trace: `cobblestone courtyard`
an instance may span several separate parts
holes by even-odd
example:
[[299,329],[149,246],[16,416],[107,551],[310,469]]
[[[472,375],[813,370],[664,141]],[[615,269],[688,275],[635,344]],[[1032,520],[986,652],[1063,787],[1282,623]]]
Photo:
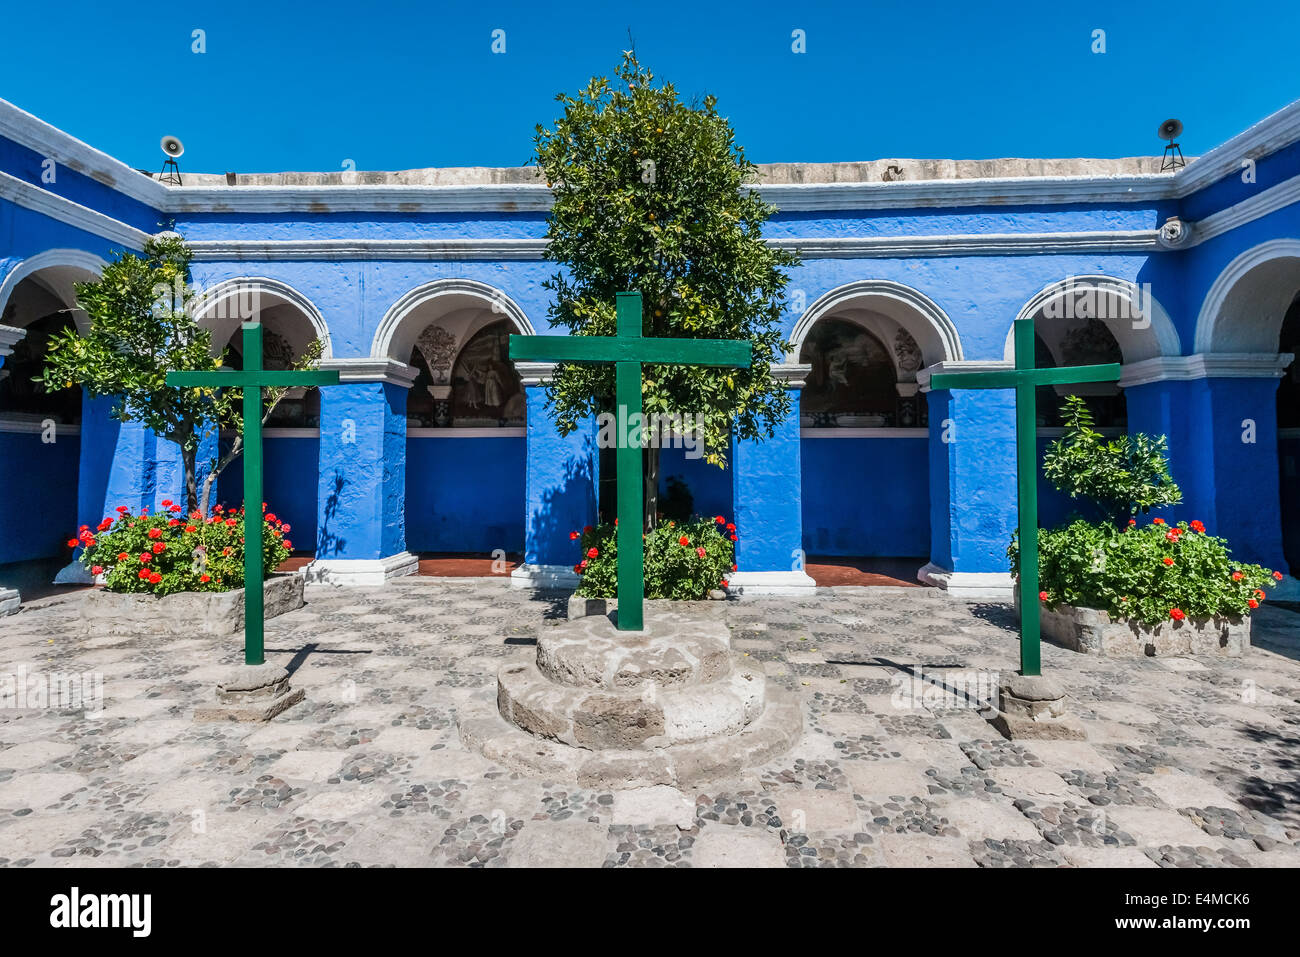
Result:
[[955,685],[957,677],[1015,670],[1018,648],[1009,606],[961,604],[931,589],[822,589],[811,600],[751,599],[697,606],[730,622],[735,646],[804,700],[806,731],[796,750],[743,776],[688,794],[665,787],[604,793],[516,775],[461,747],[455,721],[458,704],[492,683],[503,657],[528,652],[539,623],[563,615],[563,602],[510,589],[504,581],[405,579],[371,591],[309,586],[307,607],[267,622],[268,660],[289,666],[308,699],[266,726],[195,724],[193,709],[212,700],[214,682],[242,655],[238,640],[77,637],[78,594],[50,597],[0,621],[0,673],[102,673],[106,708],[96,719],[71,711],[0,709],[0,865],[601,866],[1297,866],[1300,851],[1300,613],[1267,605],[1256,621],[1255,647],[1245,659],[1099,659],[1044,645],[1044,670],[1062,682],[1088,731],[1087,742],[1007,743],[972,709],[933,688],[916,705],[897,699],[917,675]]

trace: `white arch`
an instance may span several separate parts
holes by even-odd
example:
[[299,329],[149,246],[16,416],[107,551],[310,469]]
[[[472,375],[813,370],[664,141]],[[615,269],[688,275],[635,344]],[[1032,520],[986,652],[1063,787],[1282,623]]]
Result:
[[309,298],[287,283],[266,277],[246,276],[223,280],[206,289],[202,294],[202,300],[194,313],[196,322],[212,324],[215,316],[236,321],[245,318],[251,297],[258,297],[254,308],[261,310],[260,297],[264,295],[272,300],[271,305],[286,303],[295,307],[308,321],[322,345],[322,359],[332,358],[332,345],[329,329],[319,309]]
[[[805,339],[818,320],[848,306],[870,306],[872,301],[883,308],[877,309],[904,327],[916,338],[924,354],[924,366],[937,362],[963,359],[963,351],[956,327],[943,310],[932,300],[914,288],[887,279],[868,279],[851,282],[837,287],[819,297],[796,322],[790,337],[792,359],[797,359]],[[920,316],[929,327],[930,336],[917,335],[923,331],[907,321],[909,315]]]
[[51,286],[54,293],[69,306],[78,331],[84,334],[89,328],[89,320],[83,311],[75,308],[75,282],[83,278],[73,274],[77,272],[98,277],[107,263],[102,257],[84,250],[72,248],[57,248],[36,254],[23,260],[8,272],[0,283],[0,313],[2,313],[17,285],[25,279],[43,271],[47,273],[42,278]]
[[1300,274],[1300,239],[1280,238],[1264,242],[1238,255],[1221,272],[1207,293],[1198,315],[1195,334],[1195,352],[1200,353],[1276,352],[1280,323],[1299,286],[1267,281],[1269,277],[1249,288],[1237,285],[1254,269],[1279,260],[1297,260],[1293,267]]
[[[1032,319],[1056,300],[1081,293],[1095,292],[1108,298],[1117,298],[1127,303],[1128,315],[1109,319],[1104,315],[1098,315],[1115,337],[1120,347],[1124,364],[1157,357],[1181,355],[1181,342],[1172,320],[1162,305],[1152,296],[1145,294],[1134,282],[1104,275],[1071,277],[1048,284],[1026,303],[1016,319]],[[1008,328],[1004,350],[1005,360],[1014,360],[1014,324]],[[1140,322],[1134,322],[1133,316],[1140,317]]]
[[450,278],[436,280],[423,284],[407,292],[390,307],[379,324],[371,349],[371,358],[391,358],[405,364],[423,326],[419,329],[406,329],[408,317],[422,306],[436,299],[443,299],[448,311],[464,308],[468,306],[487,307],[509,320],[521,335],[534,335],[536,331],[521,307],[502,291],[488,284],[466,278]]

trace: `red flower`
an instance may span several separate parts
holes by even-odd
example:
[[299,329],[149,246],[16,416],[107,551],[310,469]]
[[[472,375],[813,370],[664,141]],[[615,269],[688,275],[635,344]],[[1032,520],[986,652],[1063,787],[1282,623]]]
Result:
[[583,570],[581,564],[575,564],[573,567],[574,572],[577,574],[581,574]]
[[199,579],[201,583],[208,583],[210,580],[210,576],[207,574],[202,574]]
[[725,524],[725,517],[721,515],[717,515],[715,518],[715,522],[720,525]]
[[1259,607],[1259,602],[1253,598],[1248,600],[1248,606],[1253,609]]
[[173,513],[178,513],[182,511],[182,506],[176,504],[172,504],[168,510]]
[[165,543],[161,542],[157,542],[152,546],[152,550],[154,554],[161,554],[167,547]]
[[291,526],[287,523],[281,524],[280,530],[284,533],[290,532]]
[[1131,517],[1128,521],[1128,525],[1131,526],[1135,526],[1136,524],[1136,520],[1132,518]]
[[721,587],[725,588],[728,587],[728,580],[726,579],[722,579],[720,583]]
[[1153,518],[1153,524],[1160,525],[1165,525],[1164,519],[1160,518]]
[[117,506],[116,511],[120,514],[125,514],[128,510],[128,506]]
[[229,547],[225,547],[222,552],[223,556],[230,556],[232,549]]
[[1166,557],[1161,560],[1167,566],[1172,566],[1174,563],[1174,559],[1171,557]]
[[120,552],[117,557],[119,561],[126,561],[129,557],[128,552]]
[[679,545],[685,547],[689,545],[688,537],[683,535],[679,539]]
[[152,584],[158,584],[161,580],[161,574],[154,572],[149,575],[148,581]]
[[197,531],[196,527],[192,525],[186,525],[184,531],[187,533],[193,533]]
[[277,521],[276,516],[272,513],[267,513],[265,516],[265,521],[273,523]]
[[1189,523],[1189,527],[1194,531],[1200,533],[1205,533],[1205,526],[1200,520],[1193,520]]
[[585,570],[588,565],[588,559],[583,559],[579,564],[579,569]]
[[164,499],[161,503],[163,507],[169,507],[173,504],[172,500],[168,499]]
[[157,528],[150,528],[147,534],[150,539],[160,539],[163,533],[161,529]]
[[107,517],[98,525],[98,530],[102,532],[107,530],[111,527],[113,520]]
[[579,538],[579,533],[575,531],[571,531],[570,536],[570,540],[575,540]]
[[1178,608],[1172,608],[1169,613],[1172,620],[1182,621],[1186,616],[1182,610]]
[[1040,600],[1047,601],[1049,596],[1047,591],[1040,591],[1039,596]]
[[103,571],[103,567],[98,565],[94,565],[91,570],[93,575],[100,575]]
[[175,527],[181,525],[181,520],[174,518],[168,520],[168,527]]
[[1273,578],[1278,581],[1282,581],[1283,575],[1280,571],[1275,571],[1271,574]]
[[151,561],[153,557],[151,553],[145,552],[147,553],[142,553],[139,557],[139,559],[142,563],[147,564]]
[[738,568],[737,566],[734,562],[732,566],[732,571],[735,572],[739,569]]
[[697,547],[696,553],[699,558],[704,558],[706,555],[706,550],[702,547]]
[[1172,530],[1166,534],[1166,540],[1175,543],[1179,540],[1179,536],[1176,532]]
[[1264,600],[1266,597],[1264,590],[1257,589],[1254,594],[1260,600]]
[[74,538],[70,539],[66,542],[67,547],[75,549],[78,545],[78,540]]
[[225,521],[225,524],[229,527],[233,527],[237,525],[237,521],[233,518],[230,518]]
[[733,523],[727,523],[725,527],[726,531],[734,533],[736,530],[736,525]]
[[587,557],[591,559],[597,558],[599,554],[597,548],[591,547],[587,553]]
[[1234,571],[1231,576],[1234,581],[1240,581],[1244,575],[1240,571]]
[[732,542],[734,542],[738,541],[738,536],[734,533],[729,536],[729,537]]
[[142,568],[138,574],[138,578],[142,580],[146,580],[150,577],[150,572],[146,569]]
[[287,538],[282,541],[286,548],[292,550],[292,543]]

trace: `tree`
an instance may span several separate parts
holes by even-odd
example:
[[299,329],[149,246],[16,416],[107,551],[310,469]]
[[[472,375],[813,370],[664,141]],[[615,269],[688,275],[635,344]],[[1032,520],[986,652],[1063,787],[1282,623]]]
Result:
[[[724,468],[732,433],[743,439],[766,439],[791,410],[789,395],[770,373],[770,363],[782,360],[787,347],[779,330],[789,269],[799,263],[795,255],[765,245],[761,226],[775,210],[751,190],[758,171],[735,143],[734,132],[710,95],[694,106],[681,102],[672,84],[656,85],[631,50],[625,53],[614,84],[599,76],[575,96],[559,95],[564,112],[552,129],[536,127],[535,160],[555,197],[547,229],[548,258],[565,267],[544,284],[556,294],[548,315],[574,335],[615,335],[615,294],[634,289],[642,292],[645,336],[749,340],[754,362],[747,370],[662,365],[643,367],[643,407],[646,414],[696,415],[705,460]],[[548,402],[562,434],[573,431],[580,420],[613,407],[614,371],[611,365],[562,364],[548,387]],[[658,448],[644,454],[648,529],[654,526],[658,478]]]
[[1135,514],[1148,512],[1151,508],[1180,503],[1183,495],[1171,476],[1168,462],[1166,436],[1153,438],[1144,434],[1126,435],[1108,440],[1094,429],[1092,416],[1081,396],[1066,396],[1062,411],[1065,433],[1048,445],[1043,464],[1044,474],[1057,489],[1073,498],[1082,497],[1090,500],[1112,520],[1121,524]]
[[[193,305],[198,293],[190,284],[191,251],[179,235],[168,232],[146,240],[142,257],[124,252],[104,268],[101,279],[76,284],[77,306],[89,316],[90,329],[84,336],[70,328],[51,338],[41,381],[48,391],[82,385],[90,397],[113,396],[112,416],[122,422],[137,421],[161,437],[179,445],[183,464],[187,510],[207,515],[210,493],[220,472],[241,453],[243,443],[238,437],[228,453],[216,457],[199,493],[196,456],[204,439],[222,429],[239,429],[242,419],[237,395],[214,390],[167,386],[165,378],[168,371],[190,370],[209,371],[219,368],[225,356],[213,356],[211,334],[194,320]],[[287,389],[264,390],[264,422]],[[313,344],[299,365],[313,365],[319,356],[319,344]]]

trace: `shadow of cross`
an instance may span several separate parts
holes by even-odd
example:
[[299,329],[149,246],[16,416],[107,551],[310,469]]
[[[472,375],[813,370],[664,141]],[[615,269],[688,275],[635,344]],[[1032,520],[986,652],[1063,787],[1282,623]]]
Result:
[[1034,322],[1031,318],[1014,321],[1014,369],[982,372],[935,373],[929,378],[931,390],[1015,388],[1017,485],[1018,489],[1018,556],[1020,596],[1021,675],[1040,676],[1039,566],[1037,490],[1038,467],[1036,441],[1037,431],[1035,390],[1037,386],[1112,381],[1119,379],[1121,369],[1118,363],[1045,369],[1034,368],[1035,341]]
[[642,473],[642,451],[647,438],[642,411],[642,364],[748,367],[752,362],[751,345],[748,341],[643,337],[643,304],[640,292],[619,292],[616,297],[616,336],[510,336],[510,359],[583,363],[615,363],[617,418],[616,484],[617,498],[617,630],[640,632],[643,628],[644,571],[643,536],[644,492]]
[[244,625],[246,666],[264,664],[263,523],[262,500],[263,492],[262,389],[268,387],[324,386],[340,384],[339,371],[301,370],[270,371],[263,368],[262,324],[255,322],[242,322],[244,371],[221,369],[213,371],[173,371],[166,374],[166,385],[201,388],[238,388],[242,390],[242,419],[240,428],[243,439],[244,517]]

